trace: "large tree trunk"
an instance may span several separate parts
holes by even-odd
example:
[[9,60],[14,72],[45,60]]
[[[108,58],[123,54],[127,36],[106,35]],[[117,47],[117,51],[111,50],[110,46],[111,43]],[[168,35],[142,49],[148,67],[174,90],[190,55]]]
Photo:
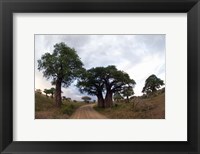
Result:
[[97,95],[98,101],[98,107],[103,108],[104,108],[104,100],[102,95]]
[[56,86],[55,95],[55,103],[56,107],[61,107],[62,100],[61,97],[61,80],[58,79],[56,82]]
[[105,106],[106,108],[111,107],[113,106],[113,102],[112,97],[113,94],[112,91],[107,91],[105,98]]

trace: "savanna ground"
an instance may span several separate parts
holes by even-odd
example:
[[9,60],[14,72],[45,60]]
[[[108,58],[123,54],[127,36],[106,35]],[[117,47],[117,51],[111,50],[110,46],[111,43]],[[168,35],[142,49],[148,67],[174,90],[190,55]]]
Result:
[[36,101],[35,108],[35,118],[38,119],[108,119],[160,119],[164,119],[165,117],[165,92],[159,90],[156,94],[147,98],[141,97],[133,97],[127,102],[126,100],[122,100],[115,102],[114,103],[113,107],[109,108],[98,108],[96,104],[88,104],[81,102],[76,102],[64,100],[62,105],[60,109],[59,108],[55,108],[54,104],[54,100],[50,97],[46,97],[45,95],[36,93],[35,96],[35,103]]
[[62,105],[61,108],[56,108],[54,105],[54,99],[50,97],[46,97],[45,95],[37,93],[35,93],[35,119],[68,119],[73,114],[76,109],[83,105],[85,105],[85,103],[81,102],[70,102],[66,100],[64,100]]
[[148,98],[134,98],[129,100],[129,103],[125,103],[127,102],[123,100],[123,101],[115,103],[113,107],[111,108],[107,108],[105,109],[99,108],[96,106],[94,107],[96,111],[97,111],[106,116],[107,118],[112,119],[164,119],[165,117],[165,93],[163,93],[156,96]]

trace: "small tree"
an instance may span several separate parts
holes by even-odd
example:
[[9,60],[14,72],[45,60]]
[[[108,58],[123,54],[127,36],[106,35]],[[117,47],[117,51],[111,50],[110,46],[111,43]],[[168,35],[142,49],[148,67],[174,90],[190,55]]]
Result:
[[131,86],[125,86],[124,88],[123,86],[122,94],[125,98],[126,97],[127,102],[129,102],[129,96],[135,95],[134,94],[133,87]]
[[119,92],[115,92],[114,95],[114,99],[117,103],[118,102],[123,99],[123,98]]
[[66,100],[66,96],[62,96],[62,99],[65,100]]
[[88,102],[92,99],[91,98],[87,96],[83,96],[82,98],[86,103],[90,103]]
[[44,92],[46,96],[47,97],[48,97],[49,91],[48,89],[44,89],[43,93]]
[[53,87],[49,89],[49,94],[50,92],[52,99],[55,93],[55,87],[54,89]]
[[66,98],[67,101],[70,102],[72,101],[70,97]]
[[157,91],[160,87],[164,85],[164,81],[159,78],[157,78],[157,76],[153,74],[154,75],[149,76],[146,80],[145,82],[145,86],[143,88],[142,92],[147,94],[148,96],[149,93],[153,93]]

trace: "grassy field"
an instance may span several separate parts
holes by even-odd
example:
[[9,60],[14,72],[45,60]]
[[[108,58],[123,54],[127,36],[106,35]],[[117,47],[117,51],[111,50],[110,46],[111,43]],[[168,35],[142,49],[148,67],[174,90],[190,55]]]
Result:
[[95,105],[94,109],[107,117],[107,118],[112,119],[164,119],[165,117],[165,93],[162,93],[158,95],[153,97],[147,98],[135,97],[131,99],[129,103],[126,103],[126,101],[116,102],[112,108],[110,108],[103,109],[96,106]]
[[74,112],[77,108],[85,104],[86,103],[80,102],[72,102],[66,101],[68,100],[63,101],[63,103],[60,109],[55,107],[54,104],[54,100],[50,97],[46,97],[45,95],[37,93],[35,93],[35,118],[38,119],[68,119]]
[[[128,101],[123,100],[118,102],[114,102],[114,106],[111,108],[106,108],[106,109],[95,106],[94,109],[103,115],[110,119],[164,119],[165,117],[165,93],[163,92],[161,93],[160,93],[155,96],[151,96],[150,98],[134,97],[130,99],[129,103],[126,102]],[[81,102],[73,102],[65,100],[62,105],[60,109],[55,107],[54,105],[54,101],[51,97],[47,97],[43,94],[35,93],[35,118],[38,119],[67,119],[74,113],[76,109],[83,105],[85,105],[85,103]]]

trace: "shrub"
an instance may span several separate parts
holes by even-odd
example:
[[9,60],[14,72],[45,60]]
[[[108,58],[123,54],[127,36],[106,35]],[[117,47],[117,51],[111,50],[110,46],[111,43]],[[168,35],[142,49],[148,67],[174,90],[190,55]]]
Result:
[[74,111],[76,109],[75,105],[71,104],[67,105],[65,105],[62,109],[62,113],[65,114],[71,115]]

